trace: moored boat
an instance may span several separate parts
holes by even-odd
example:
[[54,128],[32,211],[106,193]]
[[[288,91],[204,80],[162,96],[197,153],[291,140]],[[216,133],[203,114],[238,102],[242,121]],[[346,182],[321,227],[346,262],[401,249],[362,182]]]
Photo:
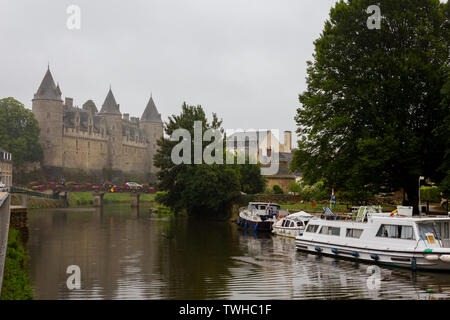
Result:
[[301,232],[304,230],[308,222],[313,216],[313,215],[303,211],[290,214],[287,216],[280,219],[275,223],[273,224],[272,231],[274,234],[287,237],[294,238]]
[[399,210],[392,213],[371,212],[369,207],[361,207],[357,214],[340,216],[332,213],[329,209],[320,219],[311,219],[306,227],[305,231],[296,237],[296,248],[305,251],[364,261],[414,269],[450,271],[450,217],[414,217],[408,214],[403,216],[398,214]]
[[276,222],[278,217],[283,210],[281,210],[279,205],[274,203],[254,202],[250,202],[247,208],[241,208],[239,214],[239,218],[236,222],[239,226],[243,228],[248,230],[261,231],[271,231],[273,223]]

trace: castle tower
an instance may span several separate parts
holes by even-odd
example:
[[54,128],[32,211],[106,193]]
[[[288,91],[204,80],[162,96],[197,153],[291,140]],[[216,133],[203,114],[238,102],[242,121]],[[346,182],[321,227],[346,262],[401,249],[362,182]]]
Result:
[[43,166],[52,167],[62,167],[63,137],[63,102],[61,98],[61,92],[59,85],[56,86],[49,68],[48,69],[39,87],[32,100],[32,110],[39,124],[41,130],[39,139],[44,151]]
[[163,137],[163,123],[161,119],[161,115],[158,111],[154,102],[152,96],[151,96],[143,113],[141,119],[140,124],[144,131],[149,141],[148,152],[149,157],[148,162],[149,167],[153,173],[157,170],[153,164],[153,155],[156,153],[157,147],[156,141]]
[[111,89],[111,87],[106,97],[99,114],[105,119],[106,127],[107,131],[109,135],[110,139],[108,143],[108,151],[109,167],[116,170],[120,170],[122,161],[122,116],[119,108],[119,104],[117,104]]

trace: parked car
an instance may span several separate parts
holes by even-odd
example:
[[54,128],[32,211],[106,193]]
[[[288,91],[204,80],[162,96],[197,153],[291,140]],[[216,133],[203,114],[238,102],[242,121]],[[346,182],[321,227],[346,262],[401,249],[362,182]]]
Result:
[[134,191],[138,191],[142,189],[143,187],[142,185],[135,182],[128,182],[124,185],[126,185],[128,190]]

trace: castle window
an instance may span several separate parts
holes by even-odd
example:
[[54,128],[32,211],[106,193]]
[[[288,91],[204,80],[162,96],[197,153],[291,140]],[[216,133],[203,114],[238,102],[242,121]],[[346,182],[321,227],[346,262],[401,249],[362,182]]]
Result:
[[51,118],[51,114],[49,111],[47,114],[47,119],[50,119]]

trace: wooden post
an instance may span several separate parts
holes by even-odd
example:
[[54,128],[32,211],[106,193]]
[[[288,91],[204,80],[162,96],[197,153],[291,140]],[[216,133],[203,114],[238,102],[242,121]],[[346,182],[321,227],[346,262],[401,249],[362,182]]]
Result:
[[93,192],[93,197],[94,197],[93,201],[94,207],[103,207],[103,201],[104,193],[102,192]]
[[136,192],[137,193],[131,193],[130,195],[130,199],[131,207],[139,207],[139,203],[140,193]]

